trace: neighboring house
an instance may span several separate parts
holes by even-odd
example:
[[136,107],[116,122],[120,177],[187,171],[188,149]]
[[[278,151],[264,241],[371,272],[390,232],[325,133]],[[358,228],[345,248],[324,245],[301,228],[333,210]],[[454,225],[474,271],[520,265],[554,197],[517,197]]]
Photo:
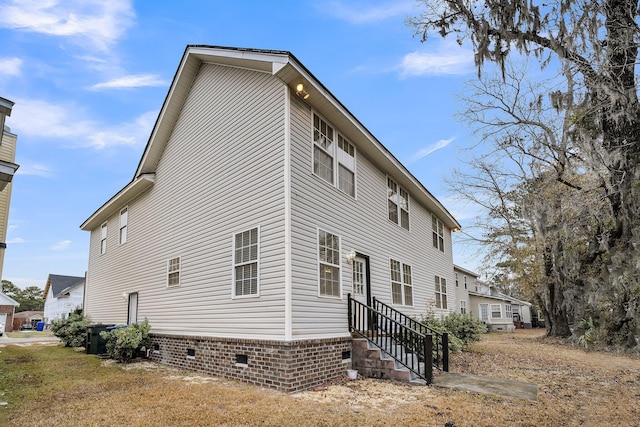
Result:
[[85,278],[80,276],[70,276],[49,274],[43,295],[45,300],[44,309],[44,320],[46,324],[50,324],[54,320],[69,316],[75,308],[83,308]]
[[468,313],[486,323],[490,331],[514,331],[517,321],[520,326],[527,328],[532,328],[531,303],[519,300],[500,292],[495,288],[481,281],[478,274],[454,264],[454,270],[456,297],[456,313]]
[[15,312],[15,308],[19,306],[20,304],[4,293],[0,292],[0,324],[4,326],[4,330],[0,332],[9,332],[13,331],[13,320]]
[[471,314],[469,292],[477,290],[477,284],[478,274],[454,264],[455,301],[455,312],[463,314]]
[[9,209],[12,187],[11,183],[14,175],[19,166],[15,163],[17,136],[11,133],[9,128],[5,126],[5,120],[7,116],[10,116],[14,103],[4,98],[0,97],[0,278],[2,277],[4,257],[6,246],[6,237],[7,233]]
[[13,327],[15,330],[19,330],[21,326],[27,323],[32,325],[35,330],[38,322],[43,321],[44,317],[44,311],[25,311],[21,312],[15,313],[13,321]]
[[436,313],[451,313],[454,299],[451,231],[460,226],[445,208],[290,52],[188,45],[132,181],[97,210],[80,227],[91,233],[84,311],[97,323],[133,323],[148,318],[152,327],[152,358],[167,364],[202,371],[288,391],[304,389],[344,373],[351,365],[351,338],[348,327],[347,293],[369,305],[373,296],[410,315],[424,314],[431,302],[437,302]]

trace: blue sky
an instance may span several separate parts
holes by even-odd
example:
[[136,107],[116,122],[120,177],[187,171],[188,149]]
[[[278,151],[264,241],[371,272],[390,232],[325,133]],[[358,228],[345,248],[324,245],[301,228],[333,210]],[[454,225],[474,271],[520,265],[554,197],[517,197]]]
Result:
[[[18,137],[17,159],[20,168],[14,178],[3,278],[21,287],[36,285],[44,288],[48,274],[83,275],[87,268],[89,235],[78,227],[92,213],[131,180],[169,86],[187,44],[203,44],[291,51],[453,214],[465,226],[474,211],[457,202],[441,181],[461,164],[461,149],[470,146],[469,131],[454,119],[456,94],[461,91],[463,82],[476,76],[471,49],[435,36],[423,45],[403,21],[419,12],[414,1],[307,0],[299,1],[223,1],[33,0],[1,0],[0,5],[0,95],[16,103],[6,123]],[[454,243],[454,262],[474,271],[479,265],[471,248]]]

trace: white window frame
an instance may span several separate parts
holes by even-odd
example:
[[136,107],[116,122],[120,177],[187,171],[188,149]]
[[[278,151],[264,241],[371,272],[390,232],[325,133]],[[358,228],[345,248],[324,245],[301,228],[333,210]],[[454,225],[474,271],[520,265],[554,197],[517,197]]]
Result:
[[[182,273],[182,263],[181,256],[177,256],[179,257],[174,257],[167,260],[166,267],[166,287],[177,287],[181,286]],[[178,282],[174,284],[170,284],[170,279],[172,274],[177,274],[178,278]],[[177,260],[177,269],[172,269],[172,261]]]
[[[254,226],[234,233],[232,237],[233,257],[232,275],[233,279],[232,284],[232,298],[250,298],[259,297],[260,291],[260,226]],[[249,232],[250,234],[252,230],[256,230],[257,237],[255,247],[256,245],[256,258],[246,261],[238,262],[236,255],[237,248],[236,245],[236,238],[239,234],[243,234]],[[246,266],[247,265],[256,264],[256,293],[241,294],[237,294],[237,267]],[[251,243],[250,246],[254,246]]]
[[490,317],[489,310],[489,304],[487,303],[480,303],[479,306],[479,316],[480,320],[485,322],[489,322],[489,315]]
[[505,317],[508,319],[513,319],[513,316],[512,305],[509,303],[505,305]]
[[[356,199],[357,189],[356,156],[357,150],[354,144],[318,113],[313,112],[311,125],[312,131],[312,164],[311,169],[313,174],[334,187],[343,193]],[[330,158],[332,167],[331,176],[331,181],[329,181],[315,170],[316,158],[316,150],[320,150]],[[353,194],[342,188],[342,180],[341,167],[353,174]],[[316,135],[325,138],[324,141],[330,141],[324,145],[320,142],[320,138],[316,139]],[[323,124],[328,133],[333,135],[326,135],[322,131]],[[316,126],[316,119],[317,117],[320,130]]]
[[433,247],[440,250],[442,253],[445,249],[444,238],[444,224],[437,216],[432,213],[432,227]]
[[434,280],[435,294],[435,302],[436,308],[443,309],[448,309],[447,287],[446,282],[446,278],[436,275]]
[[105,222],[101,225],[100,236],[101,234],[100,245],[100,254],[103,255],[107,253],[107,244],[108,228],[108,224],[109,223]]
[[[491,320],[492,319],[501,319],[502,317],[502,304],[491,304],[490,311]],[[499,317],[494,316],[495,312],[499,312]],[[498,307],[498,310],[495,310],[495,307]]]
[[465,274],[464,279],[464,289],[467,289],[467,277]]
[[[389,258],[389,277],[391,285],[390,292],[391,301],[395,305],[400,305],[412,307],[414,299],[413,296],[413,269],[410,264],[401,262],[393,258]],[[397,303],[394,299],[393,290],[394,285],[400,286],[400,291],[401,301]],[[393,263],[397,263],[399,267],[398,274],[399,272],[399,277],[394,277],[394,270],[392,267]],[[407,276],[407,268],[409,273]]]
[[119,244],[121,245],[127,242],[128,222],[128,206],[126,206],[120,210],[120,217],[119,240]]
[[458,273],[455,273],[455,286],[458,287],[459,287],[459,280]]
[[465,300],[460,300],[460,314],[465,314],[467,313],[466,302]]
[[[341,246],[342,240],[340,235],[332,232],[325,229],[317,228],[316,237],[317,259],[317,266],[318,270],[317,279],[318,277],[317,286],[318,297],[327,298],[342,299],[343,290],[342,289],[342,251]],[[322,293],[322,277],[323,269],[337,269],[338,283],[338,295]],[[327,249],[332,252],[332,259],[328,260],[326,257],[322,260],[321,255],[322,251],[320,242],[321,232],[338,238],[338,249],[330,248],[325,244],[324,246],[326,255]],[[338,263],[328,261],[334,261],[335,261],[336,256]]]
[[[410,232],[410,216],[409,212],[410,208],[410,193],[398,184],[394,179],[387,175],[386,185],[387,193],[387,217],[390,221],[404,229]],[[392,210],[392,203],[395,207],[395,210]],[[405,221],[403,214],[407,215]],[[402,196],[404,192],[405,197]]]

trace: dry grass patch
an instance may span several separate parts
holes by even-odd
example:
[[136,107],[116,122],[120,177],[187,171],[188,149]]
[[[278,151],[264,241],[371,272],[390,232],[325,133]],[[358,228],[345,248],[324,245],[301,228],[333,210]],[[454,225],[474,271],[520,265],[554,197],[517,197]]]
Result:
[[542,338],[542,331],[518,331],[513,334],[489,334],[468,353],[453,357],[450,370],[537,383],[540,391],[536,402],[432,387],[416,387],[384,381],[366,379],[333,381],[318,391],[309,391],[290,395],[225,379],[172,369],[150,362],[122,365],[59,347],[7,347],[0,349],[0,364],[5,368],[0,373],[0,401],[7,401],[9,405],[0,408],[0,425],[61,426],[194,426],[217,425],[320,426],[405,425],[434,426],[494,426],[511,424],[544,426],[573,425],[597,426],[606,425],[640,426],[640,414],[637,403],[640,396],[640,358],[621,355],[589,353]]

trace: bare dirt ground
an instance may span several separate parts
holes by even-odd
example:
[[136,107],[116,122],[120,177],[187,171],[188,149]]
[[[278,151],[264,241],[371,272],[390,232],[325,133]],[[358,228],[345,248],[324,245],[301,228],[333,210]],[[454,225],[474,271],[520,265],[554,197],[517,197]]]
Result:
[[[65,349],[41,348],[64,354],[56,362],[54,355],[46,357],[52,373],[61,364],[66,364],[66,380],[50,381],[33,374],[22,385],[24,393],[35,386],[29,402],[10,402],[13,394],[9,391],[6,418],[9,425],[49,426],[53,425],[156,426],[256,425],[271,426],[548,426],[640,426],[640,357],[603,353],[591,353],[544,338],[542,330],[519,330],[514,333],[488,334],[468,352],[451,358],[451,371],[510,379],[539,384],[537,401],[433,387],[412,386],[379,380],[338,378],[314,390],[290,395],[229,380],[176,370],[148,362],[124,365],[103,361]],[[34,348],[15,349],[27,353]],[[3,386],[0,372],[0,394]]]

